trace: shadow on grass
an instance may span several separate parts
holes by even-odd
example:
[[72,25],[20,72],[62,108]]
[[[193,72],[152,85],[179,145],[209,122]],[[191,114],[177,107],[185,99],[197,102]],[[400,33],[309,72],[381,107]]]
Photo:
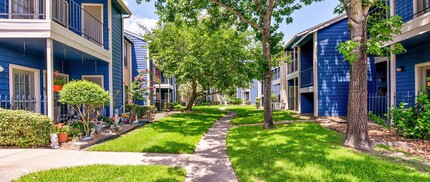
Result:
[[257,126],[235,127],[230,129],[227,141],[228,145],[228,153],[240,181],[430,181],[430,174],[417,171],[415,167],[404,163],[394,163],[390,161],[377,158],[371,155],[358,152],[352,150],[341,146],[344,137],[339,134],[328,130],[315,123],[294,123],[296,124],[278,125],[278,129],[274,130],[263,130]]
[[[234,124],[246,124],[263,123],[264,121],[264,111],[262,110],[257,110],[255,107],[251,106],[229,106],[228,105],[227,110],[233,111],[237,113],[236,117],[232,119],[231,123]],[[295,116],[296,114],[290,111],[285,111],[277,110],[272,112],[274,121],[295,120],[299,120],[299,118]]]

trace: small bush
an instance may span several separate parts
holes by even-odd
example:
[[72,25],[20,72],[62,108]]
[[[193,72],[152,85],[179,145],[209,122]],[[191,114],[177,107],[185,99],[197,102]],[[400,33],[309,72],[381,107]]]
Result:
[[238,98],[232,98],[231,104],[232,103],[234,105],[238,105],[242,104],[242,99]]
[[256,97],[255,102],[256,109],[259,109],[261,104],[261,98],[257,98]]
[[20,110],[12,110],[0,109],[0,146],[8,146],[31,147],[42,147],[50,145],[50,135],[53,128],[51,121],[46,115]]
[[408,138],[430,139],[430,99],[428,93],[428,89],[423,89],[420,93],[418,97],[415,106],[409,107],[404,103],[400,103],[399,107],[391,107],[388,114],[388,119],[392,120],[396,129],[398,134],[402,135]]
[[145,116],[147,107],[135,104],[128,104],[126,105],[125,106],[125,110],[126,112],[130,112],[134,111],[134,114],[136,114],[138,118],[143,118]]
[[251,101],[249,100],[247,100],[246,103],[246,105],[251,105]]
[[370,111],[368,114],[368,117],[369,121],[373,122],[386,128],[389,126],[386,124],[386,120],[377,115]]
[[278,100],[278,96],[276,94],[272,94],[271,97],[272,102],[277,102]]

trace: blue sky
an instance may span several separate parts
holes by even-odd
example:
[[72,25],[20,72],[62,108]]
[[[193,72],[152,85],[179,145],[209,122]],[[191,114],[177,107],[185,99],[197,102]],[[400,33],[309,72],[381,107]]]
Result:
[[[312,5],[303,7],[301,10],[296,11],[293,15],[293,23],[286,25],[285,23],[281,25],[279,31],[284,32],[284,42],[287,42],[296,34],[311,27],[328,20],[336,16],[338,16],[332,12],[340,0],[324,0],[323,2],[313,3]],[[132,12],[133,13],[132,17],[125,22],[125,28],[136,33],[142,33],[143,31],[137,25],[138,22],[148,27],[154,27],[158,19],[153,2],[148,3],[143,1],[141,5],[137,5],[135,0],[123,0]]]

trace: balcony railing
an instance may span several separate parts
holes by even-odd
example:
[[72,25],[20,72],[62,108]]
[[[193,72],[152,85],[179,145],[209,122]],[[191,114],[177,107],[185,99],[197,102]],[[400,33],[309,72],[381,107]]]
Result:
[[106,45],[103,39],[104,35],[103,36],[104,29],[108,30],[108,27],[104,25],[101,21],[86,10],[82,8],[80,4],[72,0],[53,0],[53,9],[52,7],[53,15],[53,20],[63,26],[71,30],[77,34],[100,46]]
[[313,71],[313,67],[306,69],[302,71],[301,71],[300,75],[301,73],[301,88],[312,86],[314,85],[314,78]]
[[[107,26],[103,24],[102,16],[96,17],[81,6],[81,4],[71,0],[52,0],[52,19],[59,24],[90,41],[100,46],[108,47],[107,41],[104,41],[104,32],[108,32],[109,30]],[[46,19],[46,12],[45,10],[46,0],[0,0],[0,19]]]
[[288,64],[287,67],[287,73],[290,74],[295,72],[298,71],[298,61],[296,60],[294,61],[293,62]]
[[42,0],[0,0],[0,19],[44,19],[46,18],[44,10],[44,1]]
[[[409,21],[426,13],[430,12],[430,0],[401,0],[396,0],[394,5],[395,7],[395,14],[400,15],[403,19],[404,23],[405,22]],[[414,1],[415,1],[415,5],[416,9],[414,13]]]

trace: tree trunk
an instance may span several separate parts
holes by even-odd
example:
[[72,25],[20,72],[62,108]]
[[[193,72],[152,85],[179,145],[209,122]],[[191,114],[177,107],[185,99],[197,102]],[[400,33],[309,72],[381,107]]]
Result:
[[187,111],[191,111],[192,109],[192,107],[197,96],[196,89],[197,91],[197,83],[195,79],[193,79],[192,82],[192,92],[187,105],[186,109]]
[[[348,103],[348,120],[345,140],[344,145],[355,148],[368,151],[372,150],[369,140],[368,131],[368,117],[367,108],[368,104],[367,75],[368,71],[367,64],[367,54],[366,50],[367,34],[367,20],[363,13],[362,8],[357,8],[361,10],[350,10],[348,15],[349,19],[349,27],[351,34],[351,39],[355,42],[359,42],[360,46],[357,47],[352,51],[358,55],[358,59],[350,65],[350,81]],[[354,5],[361,4],[356,2]],[[351,20],[352,17],[355,21]]]
[[269,129],[276,128],[276,127],[273,121],[272,114],[271,93],[272,76],[271,65],[270,37],[270,20],[268,23],[268,27],[265,28],[263,32],[262,38],[263,48],[263,53],[264,57],[268,64],[264,74],[264,97],[263,101],[264,105],[264,123],[263,128],[265,129]]

